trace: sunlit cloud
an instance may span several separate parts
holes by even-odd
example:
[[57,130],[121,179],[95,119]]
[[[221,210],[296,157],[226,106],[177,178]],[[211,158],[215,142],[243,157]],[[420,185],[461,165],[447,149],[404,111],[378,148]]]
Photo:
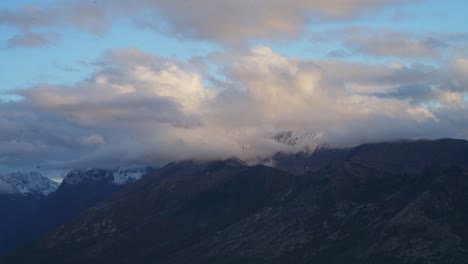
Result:
[[[4,163],[19,164],[25,162],[41,164],[49,161],[57,167],[98,165],[111,166],[118,164],[159,164],[177,159],[207,159],[234,156],[250,160],[280,151],[296,151],[325,143],[337,146],[350,146],[364,142],[405,138],[434,138],[442,136],[465,137],[459,128],[467,125],[463,119],[454,122],[449,115],[462,115],[464,111],[463,91],[454,92],[439,83],[465,81],[448,75],[444,69],[421,67],[396,67],[392,65],[341,62],[334,60],[308,60],[293,58],[274,52],[267,46],[259,46],[235,56],[229,53],[207,58],[223,65],[223,80],[208,88],[204,81],[210,78],[209,74],[184,62],[148,54],[136,49],[114,50],[103,55],[93,74],[81,82],[69,87],[40,86],[19,92],[23,100],[2,104],[0,146]],[[291,130],[298,138],[293,145],[276,140],[274,136]],[[457,58],[452,66],[464,71],[464,59]],[[423,88],[415,94],[412,90],[419,86]]]

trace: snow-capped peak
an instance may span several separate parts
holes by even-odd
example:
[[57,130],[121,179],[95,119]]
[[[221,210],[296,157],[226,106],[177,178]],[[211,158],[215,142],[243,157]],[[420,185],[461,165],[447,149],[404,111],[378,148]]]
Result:
[[147,173],[147,169],[140,169],[142,168],[135,169],[121,168],[112,170],[98,169],[92,168],[94,169],[75,169],[70,171],[64,178],[63,182],[67,184],[78,184],[86,182],[106,182],[111,183],[117,185],[122,185],[130,183],[140,179]]
[[1,190],[5,193],[11,194],[32,195],[30,194],[47,196],[52,193],[57,189],[59,184],[44,176],[40,173],[35,171],[20,171],[16,172],[0,175]]
[[283,131],[275,134],[272,139],[280,143],[295,149],[312,149],[323,144],[323,133],[314,133],[306,131],[296,131],[286,130],[288,131]]

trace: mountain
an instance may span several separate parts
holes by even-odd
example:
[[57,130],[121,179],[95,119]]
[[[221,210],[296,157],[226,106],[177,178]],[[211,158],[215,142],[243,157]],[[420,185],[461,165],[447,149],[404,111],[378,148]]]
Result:
[[59,188],[47,200],[40,209],[41,215],[39,218],[42,219],[41,223],[43,231],[47,231],[73,218],[85,209],[94,205],[126,185],[134,182],[142,178],[150,169],[146,168],[128,169],[118,169],[114,170],[93,168],[91,169],[75,169],[68,172]]
[[[26,211],[17,222],[14,226],[4,226],[11,230],[11,235],[5,235],[5,242],[0,245],[0,252],[8,252],[21,247],[40,237],[60,225],[65,223],[86,209],[96,204],[124,186],[136,181],[144,176],[150,170],[145,168],[127,169],[121,168],[116,170],[98,169],[75,169],[68,172],[59,187],[54,183],[48,186],[46,177],[40,178],[35,173],[21,174],[12,174],[8,179],[19,193],[29,197],[33,194],[37,195],[42,194],[48,194],[48,196],[43,195],[39,201],[28,199],[15,200],[16,202],[9,201],[4,204],[0,205],[0,208],[10,208],[14,206],[16,210],[22,210],[23,207]],[[29,181],[24,177],[19,177],[22,175],[32,176]],[[33,223],[28,219],[34,219]],[[51,186],[56,188],[47,188]]]
[[288,172],[293,174],[298,175],[311,171],[317,171],[321,169],[334,162],[346,161],[352,152],[352,149],[339,149],[323,146],[317,148],[313,151],[302,151],[295,153],[277,153],[271,157],[274,167]]
[[293,186],[269,204],[248,217],[232,225],[221,229],[213,236],[193,244],[158,263],[183,263],[185,259],[192,259],[191,263],[338,263],[364,264],[379,263],[383,264],[398,263],[468,263],[467,245],[468,229],[465,224],[468,219],[468,210],[465,205],[468,200],[468,170],[458,167],[444,166],[431,168],[418,175],[391,174],[350,163],[337,163],[319,171],[301,176]]
[[287,153],[277,153],[272,158],[276,168],[298,175],[310,171],[317,171],[335,162],[342,162],[347,161],[373,168],[395,173],[416,173],[433,164],[456,164],[468,166],[468,142],[464,140],[448,139],[441,139],[437,140],[412,140],[393,142],[365,144],[352,148],[337,149],[324,146],[318,148],[313,151],[303,151],[291,154]]
[[128,184],[140,179],[147,173],[148,169],[146,168],[122,168],[111,170],[99,169],[93,168],[84,170],[78,169],[72,170],[64,177],[63,183],[70,185],[76,185],[88,183],[93,182],[103,182],[114,185],[123,185]]
[[406,141],[390,143],[367,144],[344,150],[325,150],[321,153],[304,154],[305,163],[299,163],[297,168],[289,167],[297,173],[304,164],[315,169],[293,174],[280,169],[263,166],[250,167],[236,159],[207,162],[184,161],[171,163],[150,173],[142,179],[121,189],[16,255],[1,259],[1,263],[156,263],[168,264],[191,263],[235,264],[240,263],[258,264],[263,263],[374,264],[416,264],[437,263],[460,264],[468,263],[468,168],[468,141],[443,139],[435,141]]
[[30,220],[28,217],[46,200],[48,196],[57,189],[58,183],[55,182],[37,172],[23,172],[18,172],[3,174],[0,175],[0,235],[0,254],[10,249],[17,237],[17,233],[23,225],[27,224]]
[[[249,167],[239,160],[229,158],[229,160],[204,163],[189,161],[171,163],[116,194],[111,198],[90,209],[76,221],[70,222],[70,227],[78,232],[69,233],[65,226],[60,227],[58,232],[51,235],[56,238],[80,242],[76,245],[70,244],[61,249],[53,238],[50,242],[39,242],[49,248],[58,246],[58,250],[63,253],[63,257],[53,257],[44,261],[55,259],[57,263],[70,261],[67,256],[69,252],[75,252],[81,256],[78,261],[117,261],[121,258],[126,258],[129,251],[135,252],[136,259],[128,259],[128,261],[141,261],[138,256],[145,258],[149,254],[156,258],[164,252],[174,252],[184,245],[189,245],[215,232],[220,228],[234,223],[254,212],[268,202],[271,196],[286,188],[292,181],[292,176],[280,171],[264,166]],[[89,243],[102,235],[104,239],[100,245],[88,247]],[[110,259],[104,260],[94,251],[101,247],[100,253],[115,255]],[[114,245],[115,237],[121,237],[121,241]]]
[[468,141],[451,139],[441,139],[439,140],[419,140],[381,143],[367,144],[359,146],[353,149],[347,159],[353,162],[367,166],[395,173],[417,173],[434,164],[441,165],[451,165],[455,164],[464,166],[468,166]]

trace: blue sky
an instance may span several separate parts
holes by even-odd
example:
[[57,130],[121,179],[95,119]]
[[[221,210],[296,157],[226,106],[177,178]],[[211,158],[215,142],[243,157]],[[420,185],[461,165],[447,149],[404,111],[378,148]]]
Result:
[[[21,47],[13,48],[3,47],[0,51],[0,55],[3,59],[0,68],[2,83],[2,90],[6,90],[28,88],[42,82],[61,84],[74,83],[84,78],[92,72],[94,61],[98,59],[101,54],[110,49],[130,47],[136,47],[151,53],[187,60],[193,56],[202,55],[219,49],[215,44],[203,43],[192,41],[180,41],[158,33],[133,27],[129,21],[116,21],[104,35],[95,35],[68,27],[60,30],[62,35],[61,40],[56,43],[44,47],[26,48]],[[4,27],[0,34],[1,39],[6,40],[17,34],[17,30],[12,30]]]
[[[294,151],[324,143],[339,146],[347,146],[374,141],[408,138],[468,137],[468,117],[466,102],[468,87],[468,25],[465,18],[468,6],[464,1],[408,0],[336,0],[332,1],[298,0],[237,0],[135,0],[18,0],[0,1],[0,168],[40,164],[55,169],[99,164],[105,166],[162,163],[176,159],[198,157],[212,158],[236,156],[249,160],[278,151]],[[292,148],[273,141],[274,134],[292,130],[302,141]]]
[[[66,25],[57,28],[61,35],[59,42],[44,47],[24,48],[20,47],[10,48],[3,45],[0,51],[0,70],[2,83],[0,89],[5,90],[28,88],[38,83],[48,82],[60,84],[77,82],[90,74],[93,68],[90,64],[108,49],[127,47],[136,47],[151,53],[187,60],[191,57],[199,55],[204,55],[223,48],[213,42],[192,40],[182,40],[147,29],[137,27],[127,18],[114,18],[110,27],[103,35],[94,35]],[[437,32],[458,33],[468,32],[468,25],[465,18],[468,7],[465,1],[458,0],[444,1],[426,0],[385,9],[380,12],[372,13],[351,21],[333,21],[321,24],[309,24],[304,36],[300,36],[293,41],[279,43],[264,41],[254,41],[255,44],[269,44],[275,51],[292,56],[308,58],[324,58],[336,43],[316,43],[307,38],[307,32],[320,32],[327,29],[335,29],[350,27],[390,28],[399,31],[405,31],[428,34]],[[46,7],[55,2],[52,0],[20,0],[16,1],[1,1],[0,9],[13,10],[21,10],[26,5],[36,5],[40,7]],[[0,41],[6,41],[14,36],[20,30],[0,24]],[[364,56],[352,59],[357,60],[372,60]]]

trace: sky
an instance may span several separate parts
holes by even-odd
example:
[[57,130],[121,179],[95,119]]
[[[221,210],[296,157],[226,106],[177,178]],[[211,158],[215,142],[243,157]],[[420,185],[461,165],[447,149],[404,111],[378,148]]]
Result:
[[460,0],[289,0],[192,0],[17,0],[0,2],[0,169],[35,168],[39,167],[60,170],[78,167],[105,167],[159,165],[179,159],[216,159],[234,156],[252,161],[279,151],[294,152],[325,144],[335,147],[348,147],[363,143],[404,139],[467,138],[468,42],[467,4]]

